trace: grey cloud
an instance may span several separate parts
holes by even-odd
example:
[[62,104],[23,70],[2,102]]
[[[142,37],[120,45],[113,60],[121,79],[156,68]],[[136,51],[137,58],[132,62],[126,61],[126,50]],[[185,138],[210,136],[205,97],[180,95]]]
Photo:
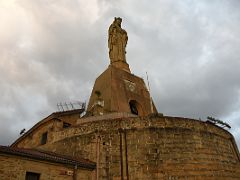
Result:
[[8,144],[16,138],[21,128],[29,128],[40,119],[56,110],[56,104],[61,101],[82,100],[88,100],[95,78],[108,66],[107,29],[115,16],[123,17],[123,27],[128,31],[129,41],[127,47],[127,60],[134,74],[146,78],[146,70],[149,75],[152,96],[160,112],[169,115],[199,118],[203,119],[209,115],[225,119],[233,126],[232,132],[239,144],[239,126],[238,119],[231,116],[234,112],[239,114],[240,70],[240,54],[238,48],[240,44],[239,34],[240,30],[240,14],[238,10],[239,2],[234,0],[210,1],[155,1],[151,3],[147,1],[95,1],[52,1],[37,1],[23,0],[14,5],[22,10],[18,20],[10,19],[15,26],[24,26],[17,30],[13,29],[0,38],[6,37],[0,44],[0,65],[2,104],[0,108],[0,113],[1,127],[1,144]]

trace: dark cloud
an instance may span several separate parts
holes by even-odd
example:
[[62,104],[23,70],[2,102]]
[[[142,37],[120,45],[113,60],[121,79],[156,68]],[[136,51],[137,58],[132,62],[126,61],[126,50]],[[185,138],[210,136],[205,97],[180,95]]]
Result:
[[167,115],[190,117],[204,119],[208,116],[213,116],[224,120],[232,125],[232,132],[240,145],[239,123],[240,87],[239,77],[240,57],[239,49],[240,45],[240,22],[239,1],[230,0],[210,1],[167,1],[163,0],[151,2],[147,1],[122,1],[93,0],[85,1],[81,0],[69,2],[65,0],[57,1],[52,0],[40,1],[23,0],[14,2],[0,3],[1,28],[0,33],[0,90],[1,94],[0,117],[1,122],[0,133],[0,144],[8,144],[18,137],[19,131],[23,128],[29,128],[42,118],[57,110],[56,106],[58,102],[81,100],[88,100],[95,78],[108,66],[107,31],[114,17],[119,16],[123,18],[123,27],[127,30],[129,38],[127,49],[127,60],[134,74],[146,79],[146,71],[148,72],[152,96],[159,111]]

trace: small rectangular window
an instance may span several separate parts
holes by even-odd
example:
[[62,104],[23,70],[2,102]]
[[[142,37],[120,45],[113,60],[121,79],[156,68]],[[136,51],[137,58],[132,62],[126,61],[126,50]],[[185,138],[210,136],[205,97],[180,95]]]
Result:
[[25,180],[39,180],[40,178],[40,174],[39,173],[27,172],[26,173]]
[[71,124],[69,123],[63,122],[63,128],[67,128],[71,126]]
[[43,145],[47,143],[48,132],[46,132],[42,134],[41,143],[41,145]]

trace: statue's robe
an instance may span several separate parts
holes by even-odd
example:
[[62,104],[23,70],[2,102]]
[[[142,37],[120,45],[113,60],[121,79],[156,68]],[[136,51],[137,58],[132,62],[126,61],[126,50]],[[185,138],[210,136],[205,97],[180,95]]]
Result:
[[109,32],[108,30],[109,36],[108,43],[109,51],[109,55],[111,62],[112,63],[116,61],[121,61],[126,62],[126,55],[125,57],[126,52],[127,51],[125,51],[128,38],[127,36],[127,32],[123,29],[113,22],[109,28]]

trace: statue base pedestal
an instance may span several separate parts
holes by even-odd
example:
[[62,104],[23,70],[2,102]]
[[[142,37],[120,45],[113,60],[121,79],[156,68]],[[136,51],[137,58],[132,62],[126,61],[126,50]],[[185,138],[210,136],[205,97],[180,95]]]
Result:
[[111,63],[111,66],[113,66],[117,68],[128,72],[131,73],[129,66],[126,62],[120,61],[115,61]]
[[130,73],[126,70],[126,65],[128,64],[124,63],[116,63],[115,65],[123,65],[125,70],[115,67],[113,62],[96,80],[89,100],[87,111],[88,112],[86,116],[102,115],[112,113],[123,113],[121,112],[143,116],[149,115],[153,113],[158,113],[152,101],[148,90],[147,89],[143,79],[134,75]]

